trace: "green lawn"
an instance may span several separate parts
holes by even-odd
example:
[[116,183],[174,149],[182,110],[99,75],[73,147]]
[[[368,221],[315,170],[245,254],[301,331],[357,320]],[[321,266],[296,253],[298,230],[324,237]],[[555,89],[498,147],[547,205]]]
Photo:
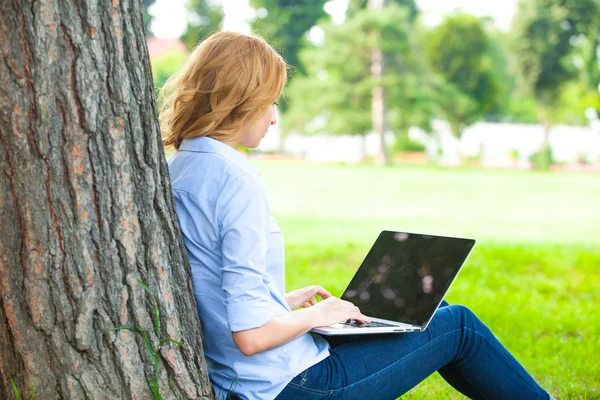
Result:
[[[380,230],[389,229],[477,238],[478,244],[452,288],[446,300],[470,307],[526,367],[557,399],[600,399],[600,313],[597,309],[600,302],[600,176],[591,174],[547,173],[404,167],[386,168],[371,166],[314,165],[300,163],[255,161],[269,189],[272,213],[278,220],[286,239],[287,280],[288,290],[318,282],[339,296]],[[435,374],[409,393],[402,399],[452,399],[463,398]]]

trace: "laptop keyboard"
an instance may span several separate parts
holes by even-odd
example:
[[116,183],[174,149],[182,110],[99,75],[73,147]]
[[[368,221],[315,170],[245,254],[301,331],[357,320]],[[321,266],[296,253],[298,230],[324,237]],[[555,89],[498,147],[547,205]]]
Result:
[[354,320],[350,321],[352,322],[344,322],[341,324],[353,327],[394,327],[395,325],[379,322],[373,321],[369,323],[360,323]]

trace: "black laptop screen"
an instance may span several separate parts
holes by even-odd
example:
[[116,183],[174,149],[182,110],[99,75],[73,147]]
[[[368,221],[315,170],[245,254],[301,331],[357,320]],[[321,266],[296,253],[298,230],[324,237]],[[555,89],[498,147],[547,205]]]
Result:
[[422,326],[426,326],[476,242],[471,239],[455,238],[396,232],[383,231],[378,238],[343,294],[342,299],[347,300],[359,307],[362,313],[368,316]]

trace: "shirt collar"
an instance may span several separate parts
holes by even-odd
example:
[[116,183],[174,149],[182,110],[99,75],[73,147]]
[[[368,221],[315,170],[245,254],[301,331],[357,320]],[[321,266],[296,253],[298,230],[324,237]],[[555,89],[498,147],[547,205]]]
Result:
[[255,166],[251,164],[243,154],[225,143],[209,137],[201,136],[203,137],[187,138],[183,139],[179,148],[180,151],[185,151],[211,153],[219,154],[229,161],[233,163],[248,172],[255,175],[260,176],[259,172]]

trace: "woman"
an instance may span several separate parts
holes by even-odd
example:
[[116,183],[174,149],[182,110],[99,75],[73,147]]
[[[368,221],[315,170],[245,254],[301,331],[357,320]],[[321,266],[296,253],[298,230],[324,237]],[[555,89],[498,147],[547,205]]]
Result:
[[[192,53],[180,71],[167,82],[162,92],[161,123],[165,144],[178,150],[168,162],[178,218],[191,265],[196,302],[204,336],[204,348],[211,380],[218,399],[234,393],[245,399],[362,399],[368,396],[374,399],[395,399],[437,370],[454,388],[473,399],[549,399],[548,395],[507,351],[473,313],[461,306],[442,305],[424,333],[351,337],[332,340],[307,332],[314,327],[328,325],[347,319],[368,320],[356,306],[333,296],[321,286],[312,286],[284,294],[284,239],[270,212],[267,191],[256,168],[236,150],[237,146],[256,148],[271,125],[276,123],[273,105],[281,94],[286,81],[286,64],[279,54],[260,38],[231,32],[219,32],[204,40]],[[324,300],[317,303],[315,296]]]

